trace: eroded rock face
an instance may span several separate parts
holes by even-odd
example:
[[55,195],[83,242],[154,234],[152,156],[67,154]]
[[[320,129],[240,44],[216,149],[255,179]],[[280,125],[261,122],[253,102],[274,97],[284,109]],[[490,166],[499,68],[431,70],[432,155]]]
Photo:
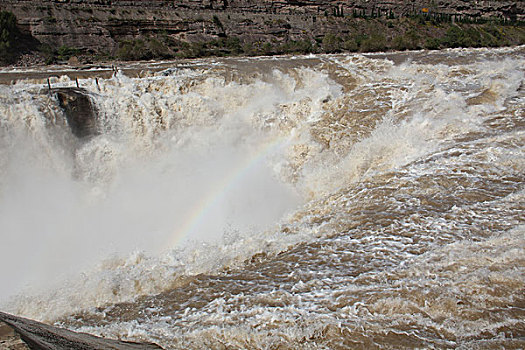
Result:
[[155,344],[149,343],[140,343],[106,339],[83,333],[78,333],[27,319],[0,312],[0,348],[12,350],[21,350],[25,349],[40,350],[107,350],[111,349],[118,350],[157,350],[162,348]]
[[79,88],[58,88],[51,91],[56,94],[59,104],[63,111],[69,127],[74,135],[78,138],[84,138],[98,134],[97,121],[97,115],[87,91]]
[[286,37],[293,40],[319,38],[328,33],[339,33],[347,27],[344,15],[381,13],[385,15],[392,12],[397,16],[419,13],[423,10],[436,13],[525,20],[525,1],[495,0],[478,1],[458,0],[448,1],[354,0],[192,0],[36,0],[1,0],[0,9],[10,11],[16,15],[20,26],[39,40],[54,47],[65,45],[89,52],[114,55],[118,50],[120,42],[151,34],[168,35],[174,39],[189,42],[205,41],[233,35],[249,42],[265,41]]

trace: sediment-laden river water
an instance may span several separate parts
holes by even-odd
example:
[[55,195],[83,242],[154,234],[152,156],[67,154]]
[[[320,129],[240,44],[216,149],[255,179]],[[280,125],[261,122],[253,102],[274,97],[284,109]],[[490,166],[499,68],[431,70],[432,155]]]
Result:
[[55,89],[76,87],[76,81],[67,77],[50,79],[51,92],[44,77],[20,80],[15,84],[0,86],[0,298],[3,310],[88,333],[127,340],[148,341],[173,349],[524,348],[525,340],[525,47],[494,49],[465,49],[384,54],[215,59],[137,65],[110,78],[82,75],[79,91],[90,99],[95,119],[92,132],[80,138],[73,135]]

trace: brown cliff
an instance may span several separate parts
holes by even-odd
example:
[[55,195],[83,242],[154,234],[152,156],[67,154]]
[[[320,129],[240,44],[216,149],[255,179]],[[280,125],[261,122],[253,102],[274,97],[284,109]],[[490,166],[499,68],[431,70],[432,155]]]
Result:
[[[525,2],[500,0],[478,1],[455,0],[450,2],[417,0],[408,1],[394,0],[327,0],[171,0],[1,0],[0,10],[11,11],[16,15],[20,28],[56,51],[60,47],[71,47],[82,53],[127,59],[173,57],[185,50],[189,52],[189,56],[202,56],[201,47],[190,46],[194,43],[208,43],[220,39],[226,53],[238,51],[249,55],[252,45],[255,53],[280,53],[284,50],[262,50],[263,45],[270,47],[301,41],[314,46],[319,44],[330,33],[344,41],[344,36],[371,36],[370,31],[381,32],[388,31],[384,41],[391,42],[395,35],[404,35],[413,24],[407,23],[400,25],[389,23],[386,28],[387,18],[400,18],[417,14],[448,15],[451,21],[466,16],[474,20],[489,18],[502,20],[521,21],[525,19]],[[377,18],[378,28],[363,32],[359,27],[368,25],[359,21],[361,17]],[[438,28],[431,33],[424,33],[430,37],[442,34],[447,30]],[[134,51],[146,51],[151,53],[142,57],[134,56]],[[355,45],[350,43],[347,50],[355,50]],[[521,43],[520,39],[508,43],[513,44]],[[302,51],[316,51],[303,47]],[[425,47],[422,43],[412,48]],[[322,52],[331,52],[323,48]],[[221,53],[218,49],[213,54]]]

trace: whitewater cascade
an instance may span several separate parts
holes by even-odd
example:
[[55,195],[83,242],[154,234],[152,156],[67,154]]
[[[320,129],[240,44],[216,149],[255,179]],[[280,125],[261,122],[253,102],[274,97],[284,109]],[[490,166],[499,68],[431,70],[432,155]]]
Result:
[[[169,349],[194,348],[363,348],[523,346],[525,271],[524,181],[525,173],[525,47],[494,49],[463,49],[363,55],[318,55],[291,57],[207,59],[184,62],[143,63],[132,65],[108,79],[95,79],[97,72],[80,80],[81,89],[67,76],[52,79],[52,92],[44,79],[30,78],[0,88],[0,263],[3,269],[0,302],[4,310],[93,334],[131,340],[155,342]],[[82,130],[67,113],[86,112],[89,126]],[[78,110],[70,100],[80,97]]]

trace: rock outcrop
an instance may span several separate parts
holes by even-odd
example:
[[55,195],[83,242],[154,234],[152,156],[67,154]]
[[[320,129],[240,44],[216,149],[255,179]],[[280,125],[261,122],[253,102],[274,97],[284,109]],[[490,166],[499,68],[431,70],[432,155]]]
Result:
[[8,350],[21,350],[25,349],[40,350],[129,350],[157,350],[162,348],[155,344],[149,343],[140,343],[106,339],[88,334],[75,332],[23,318],[0,312],[0,348]]
[[58,88],[52,89],[52,93],[56,94],[59,104],[63,111],[69,127],[74,135],[78,138],[83,138],[95,135],[98,133],[97,126],[97,116],[87,91],[80,88]]

